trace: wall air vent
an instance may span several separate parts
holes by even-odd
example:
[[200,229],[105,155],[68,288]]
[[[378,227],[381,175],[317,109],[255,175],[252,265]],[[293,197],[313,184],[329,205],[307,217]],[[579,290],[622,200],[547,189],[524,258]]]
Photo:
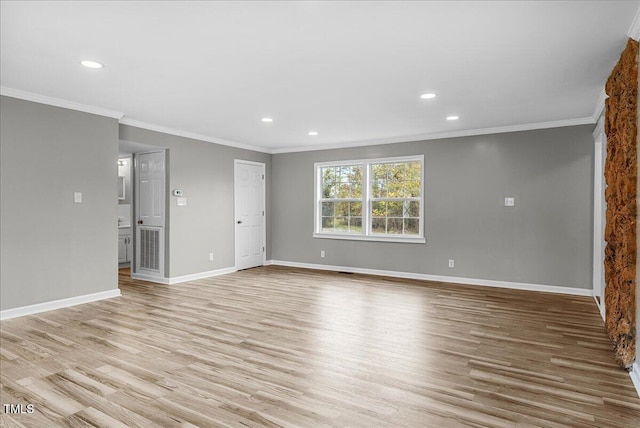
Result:
[[160,266],[160,233],[161,233],[160,229],[152,228],[140,228],[140,268],[159,272]]

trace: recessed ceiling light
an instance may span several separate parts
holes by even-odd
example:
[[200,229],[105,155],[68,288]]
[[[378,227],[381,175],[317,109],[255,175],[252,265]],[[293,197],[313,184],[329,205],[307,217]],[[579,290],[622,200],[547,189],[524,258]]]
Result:
[[455,115],[450,116],[446,117],[446,120],[450,121],[454,121],[459,119],[459,116]]
[[434,93],[425,93],[420,96],[421,99],[432,99],[436,97],[436,94]]
[[80,63],[84,66],[88,68],[98,69],[104,67],[104,65],[98,62],[89,60],[84,60]]
[[273,122],[273,119],[268,117],[263,117],[261,120],[262,122],[269,123]]
[[308,134],[310,136],[317,136],[318,134],[318,132],[316,131],[309,131]]

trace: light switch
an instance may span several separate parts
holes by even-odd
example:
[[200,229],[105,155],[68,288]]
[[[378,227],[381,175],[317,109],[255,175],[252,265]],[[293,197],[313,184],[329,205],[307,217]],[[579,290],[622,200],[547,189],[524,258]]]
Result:
[[187,206],[187,198],[181,197],[180,197],[176,199],[177,203],[177,206]]
[[82,203],[82,192],[74,192],[74,203]]
[[506,197],[504,201],[504,205],[508,207],[511,207],[515,206],[515,198],[513,197]]

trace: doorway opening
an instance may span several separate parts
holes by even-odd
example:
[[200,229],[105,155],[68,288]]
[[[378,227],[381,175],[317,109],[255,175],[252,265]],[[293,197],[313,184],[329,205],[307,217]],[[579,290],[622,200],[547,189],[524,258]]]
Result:
[[132,256],[133,243],[132,236],[132,216],[133,212],[132,203],[132,155],[128,154],[120,154],[118,158],[118,180],[117,184],[118,194],[118,268],[129,268],[133,257]]
[[167,253],[165,243],[165,233],[168,220],[165,193],[167,177],[166,162],[167,152],[164,148],[122,140],[119,144],[118,185],[118,203],[119,207],[118,222],[119,276],[125,275],[133,278],[162,283],[166,282]]

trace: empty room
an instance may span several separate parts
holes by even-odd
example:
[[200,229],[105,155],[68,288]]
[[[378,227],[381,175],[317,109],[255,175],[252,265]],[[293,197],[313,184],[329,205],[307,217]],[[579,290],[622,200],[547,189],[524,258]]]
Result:
[[0,427],[640,427],[640,396],[638,260],[638,84],[640,1],[3,1],[0,13]]

